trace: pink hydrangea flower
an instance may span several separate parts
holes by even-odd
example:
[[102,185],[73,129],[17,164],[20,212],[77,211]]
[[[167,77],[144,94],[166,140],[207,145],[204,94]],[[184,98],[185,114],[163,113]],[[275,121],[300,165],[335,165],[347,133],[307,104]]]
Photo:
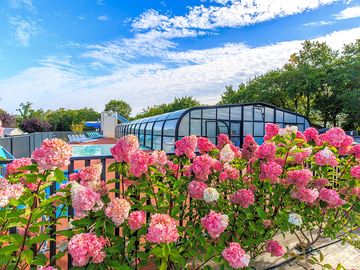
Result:
[[232,150],[229,144],[227,144],[221,149],[220,154],[220,161],[225,162],[225,163],[228,162],[232,161],[235,157],[235,153]]
[[173,175],[177,173],[179,169],[179,165],[172,162],[173,161],[168,161],[167,164],[168,169]]
[[32,162],[30,158],[18,158],[20,159],[16,159],[6,166],[6,171],[7,175],[18,173],[26,173],[29,171],[24,170],[20,170],[21,167],[23,167],[27,166],[32,165]]
[[232,194],[230,199],[232,203],[237,204],[238,204],[244,208],[247,208],[255,203],[255,199],[253,191],[252,191],[248,189],[241,189],[239,190],[233,194]]
[[131,207],[127,200],[119,198],[113,198],[106,208],[105,211],[105,215],[113,221],[116,226],[119,226],[128,218]]
[[338,193],[335,190],[324,188],[320,190],[319,195],[319,199],[327,203],[329,208],[335,208],[341,206],[346,203],[345,201],[340,198]]
[[197,141],[197,146],[200,154],[204,154],[209,152],[214,149],[216,149],[216,146],[207,138],[203,137],[199,137]]
[[275,158],[276,151],[276,147],[275,143],[271,142],[265,142],[259,146],[255,153],[255,157],[261,159],[265,159],[268,161],[273,161]]
[[179,237],[178,231],[177,229],[175,220],[168,215],[166,214],[155,214],[151,216],[151,219],[148,231],[146,237],[147,240],[151,242],[159,244],[164,243],[169,243],[177,241]]
[[165,152],[166,151],[160,150],[156,150],[154,151],[153,151],[151,155],[152,155],[152,164],[158,168],[162,168],[167,164],[168,160],[167,156]]
[[238,169],[234,168],[228,164],[225,164],[222,172],[220,173],[219,177],[220,181],[225,181],[230,179],[231,180],[235,180],[239,178],[240,177],[240,173]]
[[204,195],[204,191],[208,186],[206,183],[194,180],[190,182],[188,186],[188,192],[190,197],[194,199],[198,199],[202,200]]
[[358,145],[353,146],[350,151],[350,153],[354,155],[357,160],[360,161],[360,144],[356,144]]
[[242,152],[242,158],[247,159],[245,160],[250,160],[254,155],[258,147],[258,145],[255,141],[252,135],[247,135],[244,140]]
[[151,156],[143,151],[139,150],[138,150],[130,154],[130,170],[129,170],[131,174],[137,177],[140,177],[148,171],[148,165],[152,163],[152,159]]
[[217,147],[218,149],[222,149],[226,144],[232,144],[231,140],[229,139],[228,135],[224,134],[219,134],[217,138],[218,142]]
[[353,196],[357,196],[360,200],[360,187],[355,187],[351,189],[350,194]]
[[268,240],[266,244],[266,251],[270,253],[273,256],[279,257],[283,256],[285,252],[281,245],[280,245],[278,241],[274,240]]
[[119,139],[115,146],[114,146],[110,149],[111,153],[117,162],[125,162],[129,163],[130,161],[130,156],[131,154],[139,149],[139,145],[138,138],[134,135],[131,134],[126,136]]
[[19,199],[22,194],[23,196],[24,188],[21,184],[11,184],[4,178],[0,178],[0,207],[5,207],[9,204],[9,200],[12,198],[15,199]]
[[201,181],[205,181],[207,180],[209,175],[211,174],[215,164],[215,159],[206,154],[203,155],[195,157],[191,166],[190,167],[191,172],[193,173],[196,179]]
[[332,166],[334,167],[338,165],[338,162],[335,155],[329,148],[326,148],[315,154],[314,160],[315,158],[315,163],[320,166],[324,166],[327,165]]
[[270,228],[272,225],[273,224],[271,220],[263,220],[263,222],[262,223],[265,228]]
[[211,238],[215,239],[219,237],[222,232],[224,232],[228,225],[228,216],[224,214],[217,213],[211,210],[209,214],[201,219],[201,223],[203,226],[207,231]]
[[321,140],[320,140],[318,131],[314,128],[310,127],[311,128],[306,129],[303,134],[304,134],[305,137],[308,142],[313,141],[317,144],[315,145],[321,145]]
[[327,142],[330,143],[328,144],[337,148],[341,147],[342,145],[343,140],[346,139],[346,135],[343,129],[336,127],[330,129],[323,134],[320,135],[320,138],[325,142]]
[[338,151],[340,155],[348,155],[350,153],[351,149],[351,145],[352,145],[354,141],[353,137],[346,135],[342,142],[341,143],[340,147],[339,147]]
[[184,138],[180,140],[175,143],[175,153],[177,156],[181,156],[184,155],[190,159],[194,158],[196,156],[195,152],[197,144],[197,138],[195,135],[191,135],[191,136],[184,137]]
[[143,211],[135,211],[131,212],[128,218],[128,224],[130,228],[130,229],[134,231],[139,229],[144,225],[146,224],[146,213]]
[[327,179],[323,178],[318,178],[320,179],[315,179],[314,182],[315,187],[319,190],[326,186],[327,185],[329,185],[329,181]]
[[235,158],[241,158],[242,156],[242,154],[240,148],[234,145],[235,144],[230,144],[230,147],[233,152],[235,156]]
[[295,190],[291,193],[291,195],[292,197],[301,201],[312,204],[313,203],[315,202],[319,195],[319,193],[317,189],[300,188]]
[[358,165],[353,167],[352,167],[350,171],[351,176],[357,179],[360,179],[360,165]]
[[262,180],[270,180],[271,183],[277,183],[279,180],[279,178],[282,173],[282,166],[275,162],[270,162],[266,163],[262,163],[260,169],[260,173],[259,178]]
[[274,137],[279,133],[279,126],[275,124],[271,123],[267,123],[265,126],[265,133],[266,133],[264,137],[264,139],[265,141],[270,140]]
[[312,151],[312,149],[311,148],[307,148],[299,149],[295,148],[289,151],[289,157],[293,158],[295,163],[297,164],[301,164],[311,155]]
[[80,267],[87,265],[89,262],[98,264],[102,262],[106,256],[106,254],[103,250],[106,244],[106,240],[102,237],[98,237],[93,233],[82,233],[73,236],[70,240],[68,244],[68,252],[72,257],[73,261],[73,265]]
[[223,258],[227,261],[232,268],[237,269],[244,268],[248,266],[250,261],[250,256],[246,254],[244,250],[242,249],[240,244],[235,242],[231,242],[228,247],[223,250],[222,254]]
[[71,193],[72,205],[75,211],[76,215],[81,217],[86,216],[87,212],[92,210],[96,211],[98,207],[102,207],[101,195],[90,188],[88,187],[83,186],[77,183],[73,183],[71,187]]
[[102,165],[100,164],[95,164],[97,165],[93,165],[85,167],[78,173],[78,177],[80,180],[80,184],[84,185],[84,183],[88,182],[92,182],[100,180],[100,178],[102,170]]
[[39,148],[35,149],[33,153],[32,152],[32,157],[42,170],[52,170],[56,168],[60,168],[68,166],[70,162],[70,158],[72,154],[72,150],[71,146],[62,140],[58,139],[45,139]]
[[287,179],[289,183],[294,185],[299,188],[304,187],[306,187],[309,182],[312,178],[313,174],[312,171],[311,171],[307,169],[302,169],[300,170],[294,170],[287,172]]

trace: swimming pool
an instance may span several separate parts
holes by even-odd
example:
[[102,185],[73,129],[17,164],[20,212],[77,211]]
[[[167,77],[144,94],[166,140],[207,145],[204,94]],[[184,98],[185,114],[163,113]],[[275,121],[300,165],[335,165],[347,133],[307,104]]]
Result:
[[73,157],[86,156],[94,156],[111,155],[110,148],[114,146],[114,144],[94,144],[92,145],[72,145],[73,154],[72,155]]
[[[72,145],[72,149],[73,151],[72,155],[73,157],[92,156],[96,156],[111,155],[110,148],[114,146],[114,144],[95,144],[91,145]],[[146,150],[146,148],[141,146],[140,145],[140,149]]]

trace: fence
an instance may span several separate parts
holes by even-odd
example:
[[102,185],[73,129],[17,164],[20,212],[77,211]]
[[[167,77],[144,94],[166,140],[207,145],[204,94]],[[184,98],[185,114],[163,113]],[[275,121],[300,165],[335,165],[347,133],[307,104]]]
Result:
[[71,131],[57,131],[53,132],[40,132],[10,137],[0,138],[0,146],[3,146],[8,152],[12,154],[15,158],[30,157],[32,152],[38,147],[40,146],[42,142],[46,139],[53,138],[67,139],[67,135],[79,134]]

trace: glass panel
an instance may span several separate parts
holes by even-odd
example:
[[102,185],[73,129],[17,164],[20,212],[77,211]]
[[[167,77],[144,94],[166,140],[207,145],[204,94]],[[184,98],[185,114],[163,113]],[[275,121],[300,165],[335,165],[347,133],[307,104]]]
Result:
[[194,110],[190,112],[191,114],[191,118],[201,118],[201,109],[196,109],[198,110]]
[[253,122],[243,122],[243,134],[244,136],[249,135],[247,134],[253,135]]
[[218,119],[225,120],[229,120],[229,108],[218,108],[217,117]]
[[244,120],[253,121],[253,107],[251,106],[244,106]]
[[193,119],[192,118],[190,123],[191,125],[190,130],[190,134],[193,135],[201,136],[201,120]]
[[230,135],[231,137],[236,136],[240,136],[240,128],[241,126],[240,125],[242,124],[234,122],[232,123],[231,124],[230,131]]
[[264,117],[263,112],[264,114],[264,108],[262,107],[254,106],[254,120],[257,121],[264,121]]
[[175,138],[173,137],[165,137],[167,136],[163,137],[163,150],[168,153],[173,153],[174,151]]
[[258,144],[262,144],[264,142],[263,137],[254,137],[254,138],[257,143]]
[[161,148],[161,136],[154,136],[153,139],[153,147],[151,147],[155,150],[160,150]]
[[168,120],[167,122],[166,120],[163,130],[163,136],[175,136],[175,132],[176,124],[178,120]]
[[203,112],[203,118],[212,119],[214,119],[215,121],[216,117],[216,109],[204,109]]
[[276,110],[276,122],[285,122],[283,120],[284,112],[279,110]]
[[303,124],[305,120],[304,117],[298,116],[296,116],[297,122],[298,123]]
[[145,128],[146,124],[147,123],[144,123],[140,125],[140,133],[144,133]]
[[205,122],[206,128],[206,137],[215,137],[217,136],[216,127],[216,122],[214,121],[207,121]]
[[229,135],[229,122],[218,121],[217,124],[218,124],[217,129],[218,127],[218,131],[217,135],[220,134],[225,134]]
[[162,127],[164,122],[162,121],[160,122],[155,122],[155,124],[153,130],[153,134],[156,135],[160,135],[161,137],[162,133]]
[[309,128],[310,126],[309,122],[306,120],[305,121],[305,129]]
[[163,120],[167,118],[170,114],[171,113],[164,113],[166,114],[159,115],[156,119],[156,121],[161,120]]
[[146,135],[152,135],[152,128],[154,124],[154,122],[151,122],[147,124],[146,129]]
[[231,140],[234,145],[240,147],[240,137],[234,136],[236,137],[231,137]]
[[254,122],[254,136],[263,136],[264,134],[264,123],[260,122],[262,123],[258,122]]
[[180,117],[183,113],[185,110],[180,110],[178,111],[172,112],[167,119],[176,119]]
[[289,123],[296,123],[296,115],[288,113],[284,113],[284,122]]
[[268,122],[274,122],[274,110],[273,108],[265,107],[265,121]]
[[151,143],[152,135],[150,134],[146,134],[145,137],[145,146],[150,147],[151,147]]
[[187,115],[183,117],[180,123],[178,133],[179,136],[186,136],[190,135],[189,132],[189,114],[187,114]]
[[242,107],[240,106],[238,107],[231,107],[230,110],[230,119],[233,120],[242,120]]
[[303,132],[305,129],[304,128],[304,124],[297,124],[298,128],[299,131]]

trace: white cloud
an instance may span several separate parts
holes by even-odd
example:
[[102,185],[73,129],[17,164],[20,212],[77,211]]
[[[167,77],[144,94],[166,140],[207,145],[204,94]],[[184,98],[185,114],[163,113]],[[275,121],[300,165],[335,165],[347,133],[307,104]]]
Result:
[[17,9],[24,8],[29,9],[27,10],[34,11],[35,9],[35,8],[32,2],[32,0],[10,0],[9,3],[11,8]]
[[106,15],[100,15],[102,16],[98,16],[97,19],[101,21],[108,21],[109,19],[110,18]]
[[264,0],[220,1],[224,6],[212,6],[206,7],[203,5],[190,7],[188,13],[184,16],[169,16],[161,14],[154,10],[149,10],[144,13],[138,18],[133,21],[132,27],[137,30],[145,30],[154,29],[166,31],[173,29],[197,29],[208,30],[220,27],[239,27],[266,21],[272,19],[296,14],[315,9],[321,6],[337,1],[337,0]]
[[14,16],[16,17],[11,17],[9,20],[10,25],[12,26],[13,34],[15,38],[20,44],[21,45],[25,47],[29,46],[30,38],[37,33],[37,26],[36,22],[29,19],[24,19],[19,16]]
[[334,21],[327,21],[321,20],[323,21],[318,21],[306,23],[303,24],[303,26],[316,27],[328,25],[331,25],[335,23]]
[[360,6],[353,6],[355,7],[350,7],[343,10],[339,13],[335,15],[335,18],[339,20],[346,19],[355,18],[360,17]]
[[[291,53],[298,51],[301,47],[301,40],[294,40],[270,45],[252,48],[245,45],[236,43],[210,49],[200,50],[190,50],[176,53],[167,51],[164,55],[170,63],[179,63],[175,65],[164,62],[158,65],[158,60],[148,64],[130,64],[125,62],[121,65],[114,65],[111,73],[107,75],[88,76],[82,66],[74,65],[72,57],[50,57],[42,61],[40,66],[28,69],[14,76],[0,80],[0,88],[6,91],[0,91],[1,107],[14,113],[20,102],[30,101],[34,103],[37,108],[54,109],[61,107],[76,108],[87,106],[101,111],[108,99],[125,99],[130,103],[136,113],[147,106],[171,101],[175,96],[192,95],[206,103],[214,103],[219,100],[221,94],[224,90],[224,86],[230,84],[237,85],[256,75],[260,75],[269,70],[281,67],[288,59]],[[336,32],[315,39],[328,42],[333,48],[338,49],[345,43],[353,42],[360,34],[360,27]]]

